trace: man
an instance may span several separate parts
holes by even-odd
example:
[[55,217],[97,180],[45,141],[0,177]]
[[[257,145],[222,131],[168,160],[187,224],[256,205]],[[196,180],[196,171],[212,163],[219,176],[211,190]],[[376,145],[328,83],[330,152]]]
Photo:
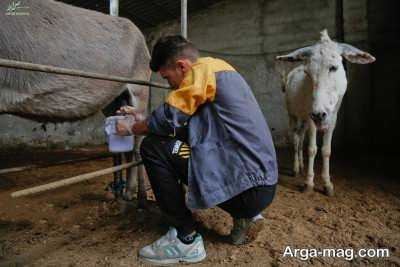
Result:
[[[232,242],[238,245],[255,238],[263,223],[264,218],[260,213],[272,202],[277,182],[277,161],[271,135],[262,113],[250,88],[238,72],[225,61],[209,57],[201,58],[196,47],[181,36],[168,36],[160,39],[153,48],[150,68],[161,75],[175,90],[169,94],[165,103],[161,105],[145,119],[140,119],[131,127],[120,121],[116,124],[120,134],[147,135],[141,146],[141,154],[158,204],[164,217],[171,227],[167,234],[152,244],[141,249],[138,257],[147,262],[158,264],[202,261],[206,255],[201,235],[197,233],[191,211],[186,206],[184,193],[180,181],[188,185],[188,205],[191,209],[212,207],[216,205],[228,212],[233,217],[234,226],[231,232]],[[120,112],[134,114],[134,107],[123,107]]]

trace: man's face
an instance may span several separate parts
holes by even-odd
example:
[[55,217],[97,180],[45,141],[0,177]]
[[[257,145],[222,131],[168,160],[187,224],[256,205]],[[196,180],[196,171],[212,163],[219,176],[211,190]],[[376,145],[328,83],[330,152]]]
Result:
[[192,63],[188,60],[182,59],[184,60],[178,60],[174,62],[161,67],[159,71],[160,74],[162,78],[167,80],[169,85],[173,88],[175,89],[179,88],[179,86],[186,75],[190,69]]

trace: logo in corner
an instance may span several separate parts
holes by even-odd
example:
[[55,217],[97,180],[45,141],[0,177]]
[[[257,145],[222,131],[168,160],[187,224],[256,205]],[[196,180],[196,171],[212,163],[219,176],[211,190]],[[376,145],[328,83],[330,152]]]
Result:
[[5,14],[9,16],[18,16],[29,15],[29,12],[26,10],[30,8],[27,6],[23,6],[21,5],[21,1],[12,1],[8,6]]

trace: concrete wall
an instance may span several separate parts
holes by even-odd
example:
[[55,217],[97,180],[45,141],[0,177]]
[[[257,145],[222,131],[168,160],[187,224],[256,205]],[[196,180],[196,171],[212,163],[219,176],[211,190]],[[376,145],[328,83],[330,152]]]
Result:
[[[214,53],[201,53],[205,55],[209,55],[225,59],[233,65],[244,77],[251,87],[271,128],[275,144],[282,147],[289,143],[288,120],[285,106],[284,95],[281,90],[281,81],[280,74],[284,69],[288,72],[292,65],[275,61],[277,55],[311,44],[319,38],[319,32],[325,28],[335,37],[335,1],[329,0],[288,0],[284,1],[274,0],[251,0],[247,1],[233,0],[219,3],[198,14],[189,17],[188,36],[201,50],[212,51]],[[150,47],[162,35],[179,33],[179,22],[172,22],[160,26],[146,33]],[[152,89],[152,106],[156,106],[163,98],[164,93],[156,89]]]
[[[333,39],[351,44],[374,54],[378,59],[376,64],[368,65],[357,65],[346,63],[349,84],[347,93],[343,102],[333,142],[336,149],[377,149],[382,151],[382,147],[393,149],[399,131],[382,131],[378,121],[384,117],[386,127],[392,127],[399,114],[398,74],[396,78],[393,70],[398,70],[398,66],[390,59],[391,53],[383,48],[392,46],[392,53],[398,41],[388,41],[397,38],[399,29],[395,20],[396,1],[338,0],[250,0],[246,1],[231,0],[221,2],[202,12],[189,17],[188,36],[200,49],[214,52],[202,54],[223,58],[232,64],[244,77],[250,85],[272,130],[275,143],[279,146],[286,146],[289,142],[288,122],[284,99],[281,89],[280,74],[283,70],[289,71],[294,65],[274,61],[275,56],[315,42],[319,37],[319,31],[326,28]],[[179,20],[161,25],[146,32],[150,48],[161,35],[179,34]],[[157,106],[165,97],[166,93],[154,88],[152,92],[152,107]],[[388,13],[392,23],[384,23]],[[388,79],[384,73],[394,74]],[[391,93],[391,99],[387,99],[387,93]],[[380,89],[382,81],[385,89]],[[159,80],[156,74],[154,80]]]
[[400,55],[399,51],[400,47],[400,27],[399,18],[400,2],[396,0],[390,0],[380,1],[368,0],[367,12],[368,14],[368,32],[371,50],[377,58],[377,62],[373,66],[371,73],[372,84],[373,90],[371,96],[371,105],[369,106],[368,121],[371,129],[368,136],[369,140],[369,146],[375,148],[375,147],[384,152],[390,152],[398,156],[398,152],[400,149],[400,86]]
[[61,148],[66,149],[78,146],[104,144],[105,142],[104,129],[104,117],[100,112],[94,116],[85,120],[73,123],[60,123],[56,124],[52,123],[48,123],[44,124],[35,122],[25,119],[10,115],[0,115],[0,148],[3,149],[21,147],[27,146],[34,147]]
[[[398,118],[400,114],[399,80],[397,60],[399,56],[397,49],[399,45],[396,0],[375,1],[369,0],[232,0],[219,2],[207,9],[189,16],[189,38],[202,50],[207,50],[202,54],[223,58],[232,64],[244,77],[252,88],[272,131],[275,143],[279,146],[285,146],[289,144],[288,120],[281,85],[280,72],[287,71],[295,65],[289,63],[275,62],[275,56],[315,42],[319,37],[319,31],[327,27],[331,37],[369,51],[377,57],[377,63],[370,65],[360,65],[346,64],[349,82],[348,89],[342,106],[334,140],[335,147],[393,150],[399,146],[397,140],[399,133]],[[0,145],[27,144],[31,145],[64,144],[69,147],[89,143],[104,143],[103,129],[103,115],[98,115],[85,121],[71,124],[64,124],[57,127],[49,126],[47,131],[42,130],[41,125],[3,114],[0,118]],[[179,21],[172,21],[144,31],[150,48],[161,35],[178,34],[180,30]],[[151,103],[152,109],[164,101],[167,91],[156,88],[151,89]],[[162,81],[158,75],[153,75],[153,80]]]

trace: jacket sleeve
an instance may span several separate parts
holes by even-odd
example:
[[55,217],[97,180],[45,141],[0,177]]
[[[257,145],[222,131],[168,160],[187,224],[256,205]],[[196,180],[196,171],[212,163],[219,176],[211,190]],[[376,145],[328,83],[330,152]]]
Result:
[[208,64],[200,63],[195,63],[182,82],[179,88],[169,94],[165,103],[156,108],[148,118],[147,125],[151,133],[162,135],[175,135],[178,127],[179,128],[186,126],[187,122],[200,106],[206,102],[214,100],[216,91],[216,82],[215,75]]

